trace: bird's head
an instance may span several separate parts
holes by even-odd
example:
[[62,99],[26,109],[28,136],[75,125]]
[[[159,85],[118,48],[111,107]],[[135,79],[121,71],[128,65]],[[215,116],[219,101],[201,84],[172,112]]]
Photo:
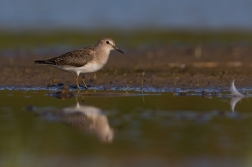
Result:
[[116,50],[122,53],[123,53],[123,51],[116,47],[115,44],[114,40],[111,38],[103,38],[101,39],[97,42],[96,47],[98,45],[103,47],[107,49],[106,50],[112,51],[110,50]]

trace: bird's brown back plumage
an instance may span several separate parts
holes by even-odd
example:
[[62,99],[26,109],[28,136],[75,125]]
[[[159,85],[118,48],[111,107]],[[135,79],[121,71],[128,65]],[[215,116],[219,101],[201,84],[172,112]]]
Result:
[[46,60],[36,60],[35,63],[38,64],[45,64],[62,66],[65,65],[79,67],[83,66],[88,62],[90,62],[93,58],[92,54],[89,52],[93,52],[94,48],[93,46],[90,46],[83,49],[76,50],[69,52],[68,52],[60,56]]

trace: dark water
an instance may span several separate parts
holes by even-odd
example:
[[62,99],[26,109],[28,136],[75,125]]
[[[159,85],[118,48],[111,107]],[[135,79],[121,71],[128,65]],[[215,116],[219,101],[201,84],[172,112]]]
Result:
[[[0,166],[8,167],[33,166],[41,167],[46,166],[119,166],[188,166],[198,167],[219,166],[236,166],[243,167],[252,165],[252,123],[251,98],[237,99],[231,99],[230,96],[224,94],[201,96],[167,93],[143,95],[129,96],[123,92],[111,91],[108,97],[108,92],[96,91],[90,91],[77,97],[63,96],[59,99],[47,95],[49,91],[18,91],[2,90],[0,98]],[[235,101],[239,101],[236,105],[232,107]]]
[[252,27],[252,9],[252,0],[214,0],[210,1],[204,0],[162,0],[148,1],[140,0],[136,1],[132,0],[122,1],[115,1],[111,0],[105,1],[100,0],[88,1],[84,1],[78,0],[74,1],[66,0],[59,1],[43,0],[44,1],[36,0],[1,0],[0,4],[0,20],[1,28],[5,28],[19,30],[33,28],[80,28],[85,31],[88,29],[99,29],[103,30],[104,28],[121,29],[149,28],[188,29],[245,29],[250,30]]

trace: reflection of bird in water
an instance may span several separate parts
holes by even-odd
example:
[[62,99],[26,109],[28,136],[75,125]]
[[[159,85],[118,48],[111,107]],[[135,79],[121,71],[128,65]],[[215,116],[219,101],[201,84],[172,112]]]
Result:
[[231,90],[231,95],[232,97],[230,103],[232,111],[234,112],[235,107],[238,102],[244,97],[245,97],[242,93],[238,92],[238,91],[235,86],[234,83],[234,79],[233,82],[232,82],[230,90]]
[[110,128],[108,120],[106,116],[99,108],[92,106],[84,105],[80,105],[78,101],[76,105],[76,106],[64,108],[60,110],[51,112],[47,112],[40,115],[43,116],[47,119],[52,120],[59,121],[65,124],[82,132],[84,132],[95,135],[100,141],[105,142],[109,142],[113,141],[114,136],[114,132],[112,128]]

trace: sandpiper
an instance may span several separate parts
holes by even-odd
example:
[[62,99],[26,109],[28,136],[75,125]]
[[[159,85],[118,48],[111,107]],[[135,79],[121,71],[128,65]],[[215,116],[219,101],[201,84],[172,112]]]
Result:
[[[111,38],[102,38],[93,46],[89,46],[81,49],[68,52],[60,56],[56,57],[46,60],[38,60],[34,61],[36,65],[37,64],[43,64],[50,65],[59,69],[71,72],[76,73],[77,77],[76,78],[76,83],[79,90],[80,88],[78,82],[78,78],[80,73],[86,73],[95,72],[99,70],[107,63],[109,56],[111,50],[116,50],[122,53],[124,52],[115,46],[115,41]],[[86,89],[88,89],[87,86],[84,81],[84,77],[83,75],[82,80],[82,81]]]

